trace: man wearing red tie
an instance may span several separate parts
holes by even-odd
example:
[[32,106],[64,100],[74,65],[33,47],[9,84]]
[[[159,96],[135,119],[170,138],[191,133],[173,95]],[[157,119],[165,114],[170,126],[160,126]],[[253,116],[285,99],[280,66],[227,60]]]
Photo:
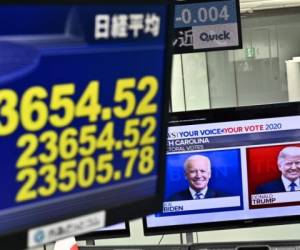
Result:
[[277,162],[278,168],[281,173],[281,177],[277,179],[267,183],[261,185],[257,187],[256,192],[257,194],[266,193],[288,192],[299,191],[300,189],[300,147],[293,146],[289,146],[284,148],[279,152]]

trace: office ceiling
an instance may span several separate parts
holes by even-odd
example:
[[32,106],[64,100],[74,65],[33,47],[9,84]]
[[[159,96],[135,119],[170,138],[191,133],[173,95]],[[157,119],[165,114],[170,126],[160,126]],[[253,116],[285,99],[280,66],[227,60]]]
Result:
[[300,6],[300,0],[240,0],[240,5],[241,13],[250,12],[252,12],[256,10],[270,9],[279,8],[293,7]]

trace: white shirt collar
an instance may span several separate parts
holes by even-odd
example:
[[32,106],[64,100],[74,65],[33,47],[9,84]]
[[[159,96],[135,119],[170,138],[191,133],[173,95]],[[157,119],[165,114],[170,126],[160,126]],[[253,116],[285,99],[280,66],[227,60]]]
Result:
[[[290,191],[290,187],[291,181],[282,175],[281,178],[284,185],[286,191]],[[300,190],[300,178],[299,178],[294,181],[297,186],[296,185],[295,190],[298,190],[296,191]]]
[[[190,187],[189,188],[190,192],[194,200],[195,198],[195,194],[198,193],[200,193],[195,191],[195,190]],[[200,192],[202,194],[204,195],[204,198],[207,192],[208,188],[207,186],[206,188],[201,191]]]

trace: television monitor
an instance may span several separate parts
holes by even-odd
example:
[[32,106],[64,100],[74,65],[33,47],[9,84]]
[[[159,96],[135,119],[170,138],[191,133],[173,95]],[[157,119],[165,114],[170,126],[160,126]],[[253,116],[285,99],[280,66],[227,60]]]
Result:
[[171,57],[169,52],[172,17],[170,0],[92,0],[26,1],[14,1],[0,3],[0,151],[1,163],[0,186],[0,244],[7,242],[11,249],[21,249],[40,245],[73,235],[79,234],[153,212],[162,206],[162,185],[164,172],[164,153],[168,104]]
[[91,240],[100,239],[120,237],[129,237],[130,235],[130,231],[129,222],[127,221],[125,222],[123,222],[106,227],[97,229],[88,233],[82,235],[76,236],[76,240],[78,241],[85,240]]
[[[220,109],[171,113],[168,131],[166,165],[166,173],[163,209],[158,213],[147,216],[143,221],[145,235],[180,232],[221,229],[300,222],[300,198],[299,194],[300,158],[299,154],[300,144],[300,102]],[[285,187],[282,183],[282,178],[288,186],[288,180],[295,180],[297,183],[296,192],[291,191],[292,187]],[[200,196],[200,191],[204,191],[204,198]]]

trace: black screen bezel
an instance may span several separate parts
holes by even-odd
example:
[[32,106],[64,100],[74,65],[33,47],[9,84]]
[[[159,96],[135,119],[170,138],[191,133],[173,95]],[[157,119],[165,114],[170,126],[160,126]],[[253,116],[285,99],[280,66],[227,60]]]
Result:
[[[209,123],[246,120],[266,118],[271,118],[300,115],[300,102],[292,102],[290,103],[284,103],[261,105],[250,106],[230,108],[224,108],[208,110],[191,111],[183,112],[175,112],[170,114],[169,126],[177,126]],[[283,216],[274,218],[270,217],[251,219],[228,221],[211,222],[207,223],[187,224],[167,226],[148,227],[146,217],[143,217],[143,223],[144,235],[148,236],[153,235],[167,234],[187,232],[204,231],[219,230],[263,226],[267,226],[300,223],[300,215],[295,215],[293,216]]]
[[[170,93],[171,70],[172,58],[171,50],[172,36],[172,27],[173,23],[172,19],[173,15],[173,5],[171,0],[145,0],[142,2],[138,0],[55,0],[51,1],[47,0],[43,1],[35,0],[25,0],[27,1],[15,0],[10,1],[6,0],[0,0],[0,6],[12,5],[13,6],[30,4],[43,5],[51,5],[55,4],[59,5],[84,4],[106,4],[110,5],[117,4],[132,5],[159,4],[166,7],[166,31],[164,59],[165,63],[162,92],[161,95],[162,105],[159,112],[161,112],[161,132],[159,138],[159,152],[158,162],[159,168],[156,194],[147,198],[122,205],[117,207],[109,208],[106,212],[105,226],[112,225],[122,221],[137,218],[158,210],[161,208],[163,198],[164,172],[165,145],[164,140],[165,142],[167,128],[169,103],[163,101],[169,99]],[[27,247],[27,230],[37,226],[45,225],[51,223],[58,222],[62,220],[75,218],[79,216],[101,210],[101,205],[97,209],[87,206],[87,208],[79,213],[70,212],[67,216],[62,216],[54,220],[49,217],[37,224],[31,225],[26,229],[17,229],[13,232],[4,235],[0,235],[0,245],[8,245],[11,250],[18,249],[22,249]]]
[[123,223],[125,224],[125,228],[121,229],[110,229],[102,231],[92,231],[86,234],[80,235],[75,237],[76,239],[76,241],[89,240],[102,239],[117,238],[126,237],[130,237],[130,230],[129,223],[130,222],[126,221]]

